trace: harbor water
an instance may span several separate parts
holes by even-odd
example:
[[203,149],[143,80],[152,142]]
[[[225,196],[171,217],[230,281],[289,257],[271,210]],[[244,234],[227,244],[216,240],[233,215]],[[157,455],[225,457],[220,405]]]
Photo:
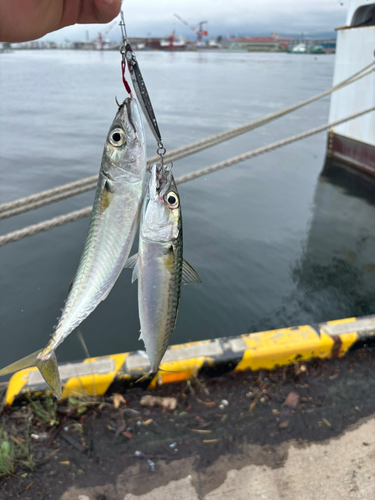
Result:
[[[172,339],[173,344],[375,313],[375,185],[334,165],[325,165],[326,133],[321,134],[180,186],[184,231],[184,256],[202,277],[202,284],[184,287],[176,329]],[[0,55],[0,203],[9,201],[98,173],[106,134],[116,112],[115,97],[125,99],[120,70],[120,55],[116,52],[51,51],[17,51]],[[208,52],[191,53],[139,52],[138,59],[153,102],[166,147],[170,150],[259,118],[321,92],[332,85],[334,55]],[[1,367],[44,346],[52,333],[79,261],[90,219],[83,219],[0,248],[0,363]],[[131,284],[131,270],[125,269],[108,297],[79,327],[91,356],[141,349],[137,303],[137,284]],[[329,101],[328,97],[294,113],[230,141],[176,162],[174,168],[175,176],[201,168],[325,123],[328,119]],[[94,191],[0,222],[1,234],[92,204]],[[86,355],[74,331],[57,350],[58,362],[82,359]],[[151,132],[147,130],[148,156],[154,155],[156,146]]]

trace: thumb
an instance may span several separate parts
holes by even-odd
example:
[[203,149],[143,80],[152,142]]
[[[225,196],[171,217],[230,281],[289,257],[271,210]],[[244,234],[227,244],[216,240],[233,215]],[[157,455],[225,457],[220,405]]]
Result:
[[121,0],[94,0],[94,7],[98,23],[108,23],[118,15],[120,11],[121,7]]

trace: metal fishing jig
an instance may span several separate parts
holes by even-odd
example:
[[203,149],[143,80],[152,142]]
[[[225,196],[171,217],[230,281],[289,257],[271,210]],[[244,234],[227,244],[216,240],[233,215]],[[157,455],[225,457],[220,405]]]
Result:
[[122,45],[120,48],[120,52],[122,56],[122,61],[121,65],[122,69],[122,76],[124,85],[129,94],[131,94],[131,90],[125,78],[125,68],[127,64],[133,84],[135,92],[145,116],[157,143],[157,153],[160,157],[160,161],[162,166],[164,165],[163,158],[166,152],[158,125],[148,92],[134,52],[128,39],[124,18],[123,11],[121,11],[121,19],[120,24],[122,35]]

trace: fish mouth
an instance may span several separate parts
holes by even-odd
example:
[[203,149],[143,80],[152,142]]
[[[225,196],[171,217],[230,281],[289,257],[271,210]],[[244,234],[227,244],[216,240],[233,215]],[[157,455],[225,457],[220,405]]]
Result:
[[[153,233],[157,232],[161,230],[169,225],[169,221],[167,216],[164,210],[164,203],[159,196],[154,197],[156,198],[151,198],[146,201],[145,210],[145,216],[143,222],[144,227],[149,230]],[[143,239],[150,239],[150,241],[155,241],[155,237],[151,238],[151,239],[146,236],[147,231],[141,231]]]
[[120,105],[118,102],[116,97],[116,102],[119,107],[118,108],[117,116],[120,116],[120,113],[125,107],[126,111],[126,115],[129,122],[135,133],[136,134],[137,134],[137,130],[134,122],[133,115],[132,105],[135,100],[133,97],[128,97],[124,99],[124,100]]
[[170,167],[168,166],[157,165],[156,168],[155,175],[156,179],[155,180],[156,188],[154,196],[163,200],[165,195],[171,187],[173,178]]
[[126,97],[128,98],[125,98],[123,102],[120,104],[119,105],[116,98],[116,101],[119,107],[119,110],[123,108],[124,106],[128,107],[128,105],[130,102],[132,98],[130,97]]
[[129,122],[133,129],[135,133],[136,134],[137,134],[137,130],[134,122],[133,117],[132,102],[136,102],[135,101],[133,97],[129,97],[124,100],[123,105],[125,105]]

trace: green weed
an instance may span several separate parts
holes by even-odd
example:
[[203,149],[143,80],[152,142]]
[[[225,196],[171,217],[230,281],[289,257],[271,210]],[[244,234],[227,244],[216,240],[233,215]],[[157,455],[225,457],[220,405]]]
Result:
[[11,440],[7,432],[3,428],[0,431],[0,477],[12,474],[14,471],[15,464],[14,461],[14,444]]
[[3,425],[0,429],[0,477],[14,474],[18,463],[30,469],[34,468],[34,461],[33,463],[30,447],[30,428],[29,426],[21,432],[14,427],[7,429]]
[[57,403],[52,396],[48,396],[42,400],[32,400],[31,398],[27,397],[30,409],[31,409],[36,420],[42,424],[47,425],[51,427],[59,424],[56,413],[57,407]]

